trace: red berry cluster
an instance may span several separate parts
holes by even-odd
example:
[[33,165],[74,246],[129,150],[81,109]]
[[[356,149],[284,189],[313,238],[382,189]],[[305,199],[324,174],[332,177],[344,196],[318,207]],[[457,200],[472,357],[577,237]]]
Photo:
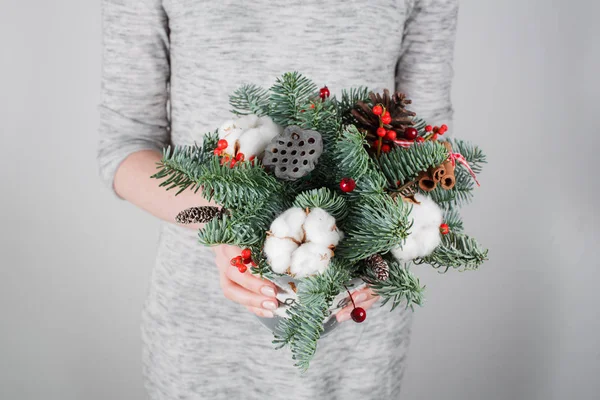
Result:
[[391,114],[385,108],[382,104],[376,104],[372,109],[373,114],[379,117],[379,127],[376,132],[379,139],[375,140],[371,145],[373,149],[379,153],[386,153],[390,152],[391,148],[389,144],[384,144],[383,141],[384,139],[391,142],[397,139],[397,134],[395,130],[385,128],[384,125],[389,125],[392,120]]
[[[235,157],[228,155],[230,154],[225,153],[225,149],[228,147],[228,143],[226,139],[222,139],[218,141],[216,150],[215,148],[213,153],[217,156],[221,157],[221,165],[224,165],[228,163],[229,167],[232,168],[239,162],[245,161],[245,157],[244,153],[238,152]],[[248,161],[254,162],[256,156],[251,156]]]
[[231,265],[237,267],[240,273],[245,273],[247,270],[247,265],[257,266],[254,262],[251,257],[252,254],[250,249],[246,248],[247,249],[242,250],[241,255],[233,258],[230,261]]
[[431,125],[427,125],[425,128],[425,132],[427,132],[427,136],[426,140],[437,140],[438,136],[443,135],[446,131],[447,133],[448,128],[446,124],[444,124],[439,127],[437,126],[432,127]]

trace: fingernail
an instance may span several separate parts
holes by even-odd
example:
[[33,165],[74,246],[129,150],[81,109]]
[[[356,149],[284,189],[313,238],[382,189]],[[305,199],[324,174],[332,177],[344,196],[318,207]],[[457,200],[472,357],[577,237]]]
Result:
[[361,302],[367,299],[367,295],[364,293],[359,294],[355,299],[354,298],[355,302]]
[[350,314],[345,312],[339,315],[337,319],[340,323],[350,319]]
[[262,307],[268,310],[275,310],[277,309],[277,305],[272,301],[265,301],[262,303]]
[[271,311],[265,310],[263,311],[262,312],[262,316],[266,318],[273,318],[274,316],[274,315]]
[[261,293],[266,296],[273,297],[276,295],[274,289],[270,286],[263,286],[261,289]]

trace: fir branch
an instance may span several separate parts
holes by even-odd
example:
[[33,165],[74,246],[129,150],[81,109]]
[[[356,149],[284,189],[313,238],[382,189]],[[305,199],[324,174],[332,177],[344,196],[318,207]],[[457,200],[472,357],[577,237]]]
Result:
[[176,195],[189,188],[197,191],[199,187],[197,180],[201,173],[203,164],[207,163],[215,156],[211,153],[208,153],[196,145],[191,146],[166,147],[163,151],[163,156],[161,161],[157,164],[158,172],[150,178],[161,179],[167,178],[159,186],[164,187],[168,190],[175,188],[180,188]]
[[275,123],[284,126],[297,125],[301,122],[298,116],[306,103],[308,103],[310,96],[315,94],[317,90],[317,86],[310,80],[297,72],[285,73],[281,78],[278,78],[276,82],[270,89],[271,94],[269,100],[271,107],[269,114]]
[[391,312],[401,304],[405,304],[405,308],[410,308],[414,311],[414,305],[422,306],[425,287],[420,285],[419,279],[409,271],[408,265],[402,265],[390,257],[386,257],[386,261],[389,267],[389,277],[385,280],[379,280],[372,270],[367,269],[366,275],[364,279],[375,292],[377,294],[382,297],[382,307],[390,301],[392,305]]
[[348,215],[348,208],[345,199],[341,196],[327,188],[321,188],[300,193],[294,201],[294,206],[302,208],[322,208],[335,218],[337,222],[343,220]]
[[381,169],[388,181],[390,186],[395,187],[398,183],[404,183],[416,178],[420,171],[425,171],[431,167],[436,167],[442,164],[449,157],[448,152],[443,145],[435,141],[429,141],[420,144],[416,144],[407,149],[396,147],[389,153],[380,155],[379,162]]
[[211,159],[214,155],[213,151],[217,148],[218,140],[219,140],[218,131],[206,133],[203,137],[202,144],[202,150],[203,156],[207,159]]
[[342,127],[336,106],[333,100],[329,99],[323,101],[319,100],[310,100],[302,106],[301,112],[297,114],[298,124],[304,129],[308,129],[317,131],[322,135],[325,148],[325,153],[328,149],[327,145],[334,143],[338,138]]
[[370,165],[365,174],[358,179],[356,189],[347,195],[354,200],[358,201],[366,196],[382,196],[386,193],[385,190],[387,183],[385,176],[378,170],[371,161]]
[[230,215],[226,215],[221,219],[214,219],[206,224],[199,232],[199,237],[200,243],[210,246],[221,244],[227,244],[241,246],[250,246],[263,243],[269,226],[274,219],[276,215],[284,211],[285,205],[281,203],[280,198],[275,195],[261,202],[244,205],[234,210],[229,210]]
[[464,231],[463,222],[459,213],[457,210],[449,209],[451,210],[445,210],[444,215],[444,221],[449,227],[450,232],[458,233],[462,233]]
[[350,261],[355,261],[366,258],[374,253],[385,253],[394,247],[403,243],[408,234],[411,224],[408,219],[411,207],[402,201],[396,201],[386,194],[379,196],[369,196],[363,198],[352,206],[349,216],[343,223],[342,228],[347,235],[338,246],[335,254]]
[[195,177],[195,185],[203,187],[202,194],[208,200],[213,200],[220,205],[229,209],[233,209],[243,205],[250,205],[258,203],[271,196],[272,193],[282,193],[283,186],[281,182],[265,171],[260,163],[253,164],[249,162],[243,162],[239,163],[233,168],[220,165],[220,160],[216,157],[211,161],[201,167],[200,171]]
[[444,268],[444,272],[451,268],[462,270],[470,270],[477,269],[487,258],[488,250],[482,248],[476,240],[464,234],[452,232],[442,237],[442,243],[428,256],[415,260],[415,264],[422,264],[424,263],[432,265],[435,269]]
[[324,319],[329,316],[329,309],[335,296],[344,290],[343,284],[350,280],[350,275],[344,264],[334,258],[326,271],[322,274],[306,278],[298,286],[298,295],[299,301],[292,306],[287,312],[290,317],[281,320],[273,343],[279,348],[289,345],[292,353],[292,357],[296,362],[295,366],[299,367],[302,372],[306,371],[316,351],[318,341],[324,329],[323,324]]
[[346,127],[343,131],[341,137],[337,142],[333,151],[332,161],[336,166],[336,182],[338,182],[343,178],[350,177],[356,181],[360,179],[367,171],[370,164],[370,158],[365,148],[366,142],[364,134],[358,131],[354,125]]
[[[481,149],[477,146],[467,141],[462,140],[458,139],[449,139],[449,141],[452,146],[454,152],[457,152],[463,155],[475,173],[478,174],[481,172],[483,165],[487,163],[487,159],[486,156]],[[464,168],[461,164],[461,169],[465,169]]]
[[258,116],[262,116],[268,114],[269,104],[269,96],[268,91],[253,84],[246,84],[235,90],[233,95],[230,96],[229,103],[234,108],[230,111],[237,115],[243,115],[254,114]]
[[369,88],[360,86],[362,87],[352,88],[348,90],[342,90],[342,98],[338,105],[338,114],[341,116],[343,125],[353,125],[357,123],[355,117],[351,114],[351,110],[355,107],[358,102],[361,101],[367,103],[370,101],[369,94]]

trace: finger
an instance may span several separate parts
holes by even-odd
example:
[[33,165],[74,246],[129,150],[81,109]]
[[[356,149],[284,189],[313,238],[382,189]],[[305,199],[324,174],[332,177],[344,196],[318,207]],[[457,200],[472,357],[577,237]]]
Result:
[[227,270],[226,274],[228,278],[242,287],[252,292],[275,299],[277,291],[275,285],[267,280],[261,278],[254,275],[249,271],[242,273],[235,267],[232,267]]
[[245,306],[250,306],[256,308],[260,308],[271,311],[277,309],[278,305],[277,300],[272,298],[257,294],[246,289],[231,281],[223,281],[222,287],[225,297],[230,300]]
[[357,303],[356,307],[360,307],[366,310],[370,309],[379,299],[379,297],[374,297],[362,303]]
[[273,312],[265,309],[246,306],[247,309],[255,314],[260,317],[267,318],[273,318],[274,316]]
[[366,288],[352,293],[352,298],[354,301],[354,303],[351,302],[345,307],[336,314],[336,318],[338,322],[342,322],[350,319],[353,309],[360,307],[366,310],[365,306],[369,308],[380,298],[369,288]]

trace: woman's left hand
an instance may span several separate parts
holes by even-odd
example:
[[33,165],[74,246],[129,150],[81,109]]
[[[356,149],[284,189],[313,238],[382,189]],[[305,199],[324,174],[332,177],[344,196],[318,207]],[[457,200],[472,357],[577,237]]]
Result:
[[370,288],[366,288],[357,291],[352,294],[352,298],[354,301],[355,305],[351,302],[345,307],[336,314],[336,318],[338,322],[343,322],[351,319],[351,313],[355,306],[357,307],[363,308],[365,311],[372,307],[380,298],[380,297],[373,292]]

